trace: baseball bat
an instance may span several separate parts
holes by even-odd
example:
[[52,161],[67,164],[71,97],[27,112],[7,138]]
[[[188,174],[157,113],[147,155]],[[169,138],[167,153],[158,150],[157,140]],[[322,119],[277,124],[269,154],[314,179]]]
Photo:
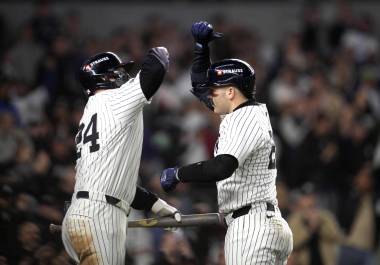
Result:
[[[181,215],[182,217],[181,222],[177,222],[173,217],[160,217],[143,219],[133,220],[128,221],[128,228],[158,228],[181,227],[201,226],[214,225],[224,225],[224,218],[222,214],[218,213],[207,213],[205,214],[199,214]],[[61,232],[61,225],[50,224],[49,231],[53,234]]]

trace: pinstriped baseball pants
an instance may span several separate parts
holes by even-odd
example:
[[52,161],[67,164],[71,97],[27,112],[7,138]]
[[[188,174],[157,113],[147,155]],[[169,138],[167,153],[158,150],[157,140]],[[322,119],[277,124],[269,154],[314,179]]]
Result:
[[127,222],[127,216],[123,210],[105,202],[96,201],[85,199],[75,199],[72,203],[65,216],[62,226],[62,239],[66,250],[70,256],[78,263],[82,265],[125,265]]
[[234,219],[228,215],[226,219],[228,226],[229,224],[225,240],[225,257],[227,265],[286,265],[287,259],[291,252],[293,247],[293,238],[292,233],[287,223],[282,217],[278,209],[276,209],[276,213],[268,214],[265,210],[261,212],[257,212],[252,208],[249,213]]

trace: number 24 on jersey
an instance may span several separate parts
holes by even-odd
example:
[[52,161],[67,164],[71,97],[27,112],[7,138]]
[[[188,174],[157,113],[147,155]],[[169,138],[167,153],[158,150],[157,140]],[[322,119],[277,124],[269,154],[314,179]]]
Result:
[[[97,139],[99,139],[99,133],[97,130],[97,113],[95,113],[91,118],[90,122],[87,126],[83,123],[79,124],[79,129],[75,139],[75,142],[77,146],[77,154],[77,159],[81,157],[81,148],[78,147],[78,146],[83,140],[83,146],[82,148],[88,143],[90,143],[89,149],[90,153],[95,152],[99,150],[100,146],[97,142]],[[83,131],[86,126],[86,128],[82,137],[82,135]]]

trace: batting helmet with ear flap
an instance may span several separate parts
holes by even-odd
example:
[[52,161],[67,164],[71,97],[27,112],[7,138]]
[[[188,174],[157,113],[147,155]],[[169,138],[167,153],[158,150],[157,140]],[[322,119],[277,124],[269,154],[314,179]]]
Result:
[[221,61],[213,63],[208,70],[207,77],[207,87],[232,85],[238,88],[247,99],[253,99],[255,95],[255,72],[253,68],[246,62],[238,59],[226,59]]
[[115,54],[111,52],[104,52],[95,55],[91,57],[82,64],[79,71],[79,80],[88,95],[92,95],[96,90],[101,89],[111,89],[119,87],[127,81],[130,77],[127,72],[133,67],[134,61],[122,62],[120,58]]

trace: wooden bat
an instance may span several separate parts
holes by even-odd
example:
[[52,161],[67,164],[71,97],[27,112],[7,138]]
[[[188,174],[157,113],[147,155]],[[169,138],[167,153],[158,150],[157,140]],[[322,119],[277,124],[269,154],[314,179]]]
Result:
[[[218,213],[207,213],[205,214],[199,214],[181,215],[182,217],[181,222],[177,222],[173,217],[162,217],[133,220],[128,221],[128,228],[158,228],[181,227],[201,226],[214,225],[225,225],[224,218],[222,214]],[[52,234],[61,233],[61,225],[50,224],[49,230]]]

